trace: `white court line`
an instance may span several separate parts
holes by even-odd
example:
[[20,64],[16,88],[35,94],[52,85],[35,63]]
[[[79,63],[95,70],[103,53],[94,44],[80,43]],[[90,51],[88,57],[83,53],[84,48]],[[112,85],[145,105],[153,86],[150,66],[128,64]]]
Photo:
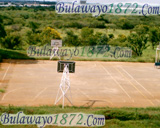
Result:
[[151,96],[154,98],[154,96],[141,84],[135,79],[134,80],[133,76],[131,76],[124,68],[120,67],[129,77],[130,75],[130,78],[131,78],[140,86]]
[[8,94],[21,89],[26,87],[22,87],[17,89],[12,90],[7,93],[4,94],[2,98],[2,102],[4,99]]
[[10,67],[11,63],[10,63],[2,79],[2,82],[0,84],[1,87],[3,81],[5,78]]
[[46,88],[45,88],[34,97],[33,101],[35,101],[37,97],[38,98],[46,89],[50,88],[48,87]]
[[[90,100],[92,99],[85,93],[78,88],[75,88],[78,90]],[[113,106],[113,103],[111,101],[107,100],[104,100],[109,103]]]
[[[89,99],[91,99],[89,96],[78,88],[75,88],[78,90]],[[73,88],[73,87],[72,86],[72,88]]]
[[39,66],[45,70],[46,70],[48,69],[42,66],[42,65],[38,63]]
[[156,99],[157,102],[160,103],[160,100]]
[[100,65],[108,75],[112,76],[111,77],[114,81],[122,90],[130,99],[132,99],[132,102],[134,102],[134,101],[129,94],[128,94],[122,86],[118,83],[116,79],[112,78],[114,77],[109,73],[110,72],[106,70],[102,64],[100,64]]
[[114,69],[118,71],[131,85],[145,98],[146,99],[154,106],[154,103],[149,99],[147,99],[149,98],[145,96],[133,83],[122,73],[119,69],[114,67]]

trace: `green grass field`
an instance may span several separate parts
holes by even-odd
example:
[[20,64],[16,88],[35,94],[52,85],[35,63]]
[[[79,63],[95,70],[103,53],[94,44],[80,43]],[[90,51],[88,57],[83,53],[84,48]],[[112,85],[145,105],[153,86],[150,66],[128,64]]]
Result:
[[[115,61],[132,62],[155,62],[155,53],[156,51],[151,49],[150,46],[148,49],[144,50],[143,55],[139,57],[132,56],[131,58],[122,58],[118,59],[110,58],[100,57],[102,56],[104,56],[100,54],[97,58],[95,54],[93,57],[87,57],[87,55],[85,55],[81,57],[81,55],[77,56],[78,57],[73,57],[72,60],[81,61]],[[27,51],[23,50],[12,50],[4,49],[0,49],[0,56],[1,54],[0,60],[3,59],[29,59],[44,60],[42,59],[46,60],[49,60],[49,57],[31,57],[27,56]],[[59,57],[54,57],[53,60],[57,60],[58,58]],[[64,59],[71,58],[69,57],[64,57]],[[63,59],[62,57],[61,59]]]
[[[80,113],[80,112],[88,114],[95,114],[104,115],[106,120],[105,121],[106,125],[102,127],[107,128],[159,128],[160,126],[160,109],[159,107],[155,108],[108,108],[110,107],[102,108],[96,108],[76,107],[65,107],[65,109],[62,109],[61,106],[50,106],[30,107],[16,107],[10,106],[6,107],[2,106],[0,108],[0,114],[7,112],[8,113],[15,114],[20,111],[22,111],[27,115],[32,115],[37,114],[41,115],[48,114],[69,113]],[[5,126],[1,124],[0,127],[1,128],[37,128],[37,126],[28,125],[26,126],[15,126]],[[51,128],[54,126],[47,126],[44,128]]]

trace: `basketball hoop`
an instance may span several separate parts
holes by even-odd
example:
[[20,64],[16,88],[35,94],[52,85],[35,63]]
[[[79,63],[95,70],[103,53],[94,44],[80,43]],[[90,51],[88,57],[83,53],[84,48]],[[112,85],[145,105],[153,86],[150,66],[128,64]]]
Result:
[[57,56],[59,57],[60,60],[60,56],[58,56],[58,54],[59,47],[62,47],[62,40],[51,40],[51,47],[53,47],[52,52],[54,54],[51,55],[50,60],[54,57]]

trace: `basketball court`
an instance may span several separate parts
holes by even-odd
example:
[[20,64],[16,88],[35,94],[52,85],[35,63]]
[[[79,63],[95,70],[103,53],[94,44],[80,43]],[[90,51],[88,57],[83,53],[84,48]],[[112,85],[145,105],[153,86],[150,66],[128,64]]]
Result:
[[[139,107],[160,106],[160,69],[154,68],[154,63],[140,63],[118,62],[78,61],[76,61],[75,73],[70,73],[70,80],[72,97],[73,105],[78,106],[104,107],[106,106],[113,107]],[[50,105],[54,105],[59,85],[61,81],[62,73],[57,73],[57,61],[47,61],[39,60],[41,61],[31,60],[4,60],[4,62],[0,64],[0,86],[7,89],[4,94],[0,93],[0,105],[28,106]],[[65,105],[70,105],[70,103],[65,99]],[[58,104],[62,104],[61,100]]]

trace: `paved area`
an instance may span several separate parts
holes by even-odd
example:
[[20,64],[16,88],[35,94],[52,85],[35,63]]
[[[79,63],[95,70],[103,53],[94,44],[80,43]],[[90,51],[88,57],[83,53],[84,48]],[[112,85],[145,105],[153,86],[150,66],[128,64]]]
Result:
[[[160,106],[160,69],[154,68],[154,63],[139,63],[117,62],[104,62],[76,61],[76,74],[70,74],[71,87],[72,97],[73,104],[77,106],[82,106],[103,107],[107,106],[112,107],[139,107]],[[44,61],[22,60],[6,60],[0,64],[0,87],[6,87],[6,92],[0,96],[0,105],[4,105],[27,106],[52,105],[54,105],[59,86],[61,79],[62,73],[57,73],[57,61]],[[70,105],[69,103],[65,98],[65,105]],[[58,103],[62,105],[62,100]]]

